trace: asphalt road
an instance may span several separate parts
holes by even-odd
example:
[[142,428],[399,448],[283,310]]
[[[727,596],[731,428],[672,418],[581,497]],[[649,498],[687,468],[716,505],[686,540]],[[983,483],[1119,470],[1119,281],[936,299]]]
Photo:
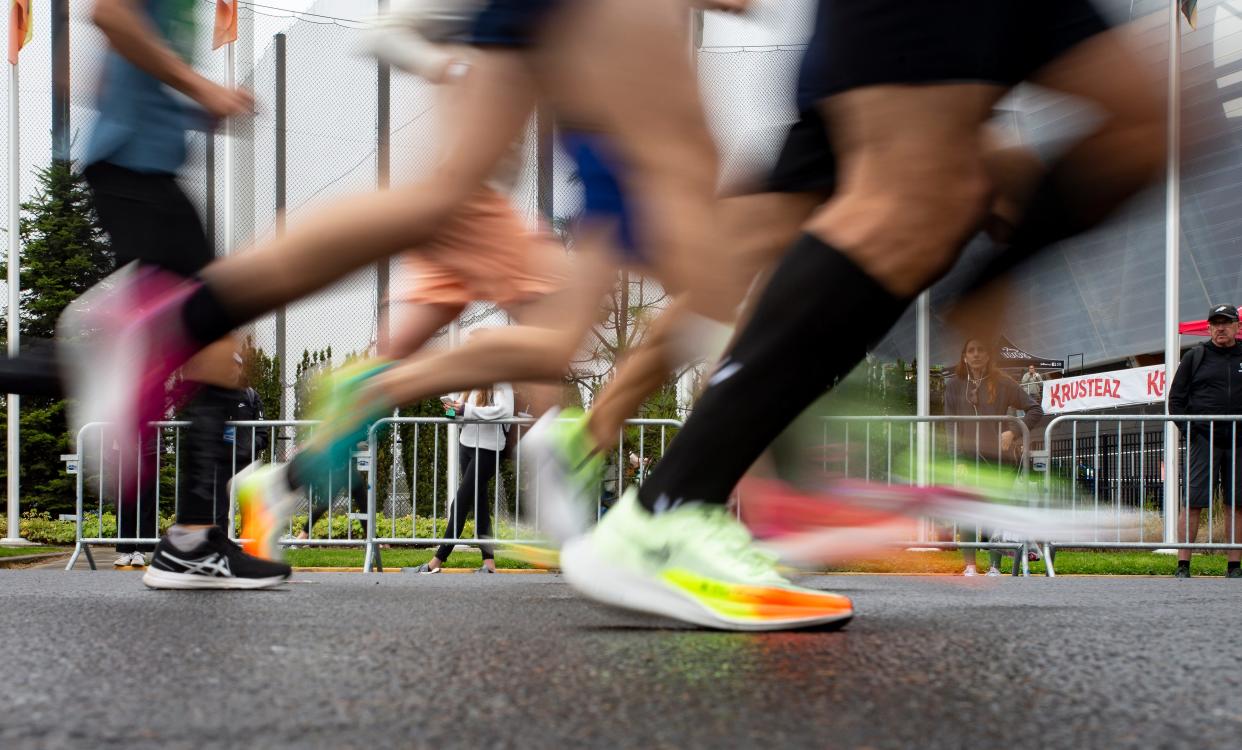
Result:
[[576,597],[557,576],[302,574],[280,591],[223,593],[146,591],[134,573],[0,570],[0,749],[37,748],[638,747],[994,748],[1237,747],[1242,743],[1242,581],[1117,578],[972,579],[841,576],[807,578],[809,584],[854,596],[859,616],[842,632],[759,634],[713,633],[601,608]]

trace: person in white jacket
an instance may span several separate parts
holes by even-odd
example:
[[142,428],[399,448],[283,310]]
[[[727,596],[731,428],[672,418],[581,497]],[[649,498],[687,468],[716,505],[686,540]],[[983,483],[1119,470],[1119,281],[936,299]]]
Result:
[[[446,536],[460,538],[468,515],[474,514],[477,540],[492,537],[491,503],[487,491],[488,483],[498,475],[499,460],[507,440],[507,425],[481,423],[509,418],[514,415],[514,393],[511,384],[499,383],[488,389],[477,389],[463,395],[444,399],[446,406],[467,422],[460,429],[459,446],[462,475],[458,491],[449,508]],[[443,564],[452,552],[454,545],[448,542],[440,546],[430,560],[419,568],[419,573],[439,573]],[[484,561],[478,573],[496,573],[493,545],[478,544]]]

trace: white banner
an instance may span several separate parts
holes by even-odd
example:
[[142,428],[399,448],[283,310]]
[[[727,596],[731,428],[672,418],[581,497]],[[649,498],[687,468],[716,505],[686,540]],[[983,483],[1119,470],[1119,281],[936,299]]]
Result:
[[1164,401],[1165,393],[1165,372],[1163,364],[1151,366],[1045,381],[1041,406],[1046,415]]

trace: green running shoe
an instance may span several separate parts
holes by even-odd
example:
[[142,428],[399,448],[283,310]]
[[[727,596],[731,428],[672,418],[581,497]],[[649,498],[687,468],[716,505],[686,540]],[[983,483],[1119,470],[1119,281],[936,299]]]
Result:
[[311,397],[308,419],[321,422],[297,456],[299,478],[307,482],[313,477],[326,476],[332,469],[348,465],[352,450],[357,443],[366,439],[369,425],[386,414],[391,406],[376,404],[367,407],[358,400],[358,392],[367,381],[389,368],[393,364],[390,360],[364,359],[346,365],[321,377]]
[[559,544],[586,531],[596,517],[604,468],[604,456],[597,448],[587,428],[588,417],[579,407],[562,410],[551,410],[540,419],[523,439],[522,446],[534,463],[538,477],[539,501],[535,508],[537,525]]
[[569,541],[561,551],[562,571],[569,583],[586,597],[614,606],[658,615],[710,628],[747,631],[780,630],[821,626],[841,627],[853,617],[852,601],[844,596],[796,586],[778,572],[775,557],[755,546],[748,530],[723,506],[701,503],[686,504],[661,514],[651,514],[638,504],[636,488],[630,488],[590,533]]

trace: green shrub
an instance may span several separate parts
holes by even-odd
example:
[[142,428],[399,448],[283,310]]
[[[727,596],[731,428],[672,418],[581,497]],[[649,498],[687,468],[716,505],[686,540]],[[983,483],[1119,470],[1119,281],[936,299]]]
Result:
[[[21,536],[29,541],[44,544],[73,544],[76,539],[75,522],[53,520],[48,512],[32,510],[25,511],[21,520]],[[380,537],[410,538],[414,529],[418,538],[432,538],[448,535],[447,519],[441,517],[435,520],[435,528],[431,517],[420,517],[416,521],[409,516],[396,517],[381,517],[377,519],[376,535]],[[311,539],[349,539],[348,524],[352,524],[352,539],[362,540],[366,538],[365,524],[358,520],[351,520],[343,514],[334,514],[331,520],[331,537],[329,537],[329,519],[326,514],[315,518]],[[107,538],[115,537],[117,533],[116,514],[110,511],[102,514],[86,513],[83,520],[83,536]],[[529,534],[524,530],[502,520],[495,528],[499,538],[514,538]],[[298,515],[291,518],[292,536],[296,536],[307,527],[307,515]],[[158,528],[162,535],[175,520],[171,515],[158,518]],[[468,520],[461,536],[467,538],[474,536],[474,521]],[[6,519],[0,514],[0,536],[7,535]],[[235,526],[240,529],[240,517]]]

